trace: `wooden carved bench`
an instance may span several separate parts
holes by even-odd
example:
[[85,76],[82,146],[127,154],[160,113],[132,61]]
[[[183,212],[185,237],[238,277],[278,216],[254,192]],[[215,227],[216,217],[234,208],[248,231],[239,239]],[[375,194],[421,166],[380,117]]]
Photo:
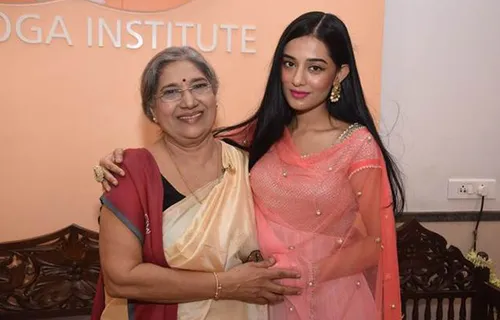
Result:
[[[397,234],[399,267],[400,271],[401,290],[404,320],[458,319],[487,320],[494,319],[494,299],[492,292],[500,293],[500,289],[488,285],[489,275],[489,270],[484,268],[476,268],[471,262],[466,259],[459,249],[453,246],[448,246],[444,237],[423,227],[417,220],[412,220],[398,228]],[[488,315],[488,308],[492,310]]]
[[98,246],[98,234],[75,225],[72,225],[57,232],[33,239],[0,244],[0,319],[38,319],[56,317],[65,317],[90,314],[100,269]]
[[[73,225],[54,233],[31,239],[0,244],[0,319],[39,319],[57,317],[66,317],[90,314],[99,272],[98,233]],[[476,268],[467,260],[457,248],[448,245],[443,237],[423,227],[415,219],[398,228],[397,237],[404,319],[409,320],[451,319],[492,320],[500,319],[496,314],[500,308],[500,290],[486,283],[488,278],[488,270]]]

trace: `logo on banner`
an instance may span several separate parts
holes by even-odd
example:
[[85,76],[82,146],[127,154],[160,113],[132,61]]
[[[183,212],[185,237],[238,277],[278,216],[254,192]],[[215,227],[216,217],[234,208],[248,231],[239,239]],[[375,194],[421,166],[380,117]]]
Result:
[[[190,45],[204,52],[211,52],[216,50],[220,45],[226,52],[255,53],[256,31],[256,26],[249,24],[219,23],[201,23],[170,20],[164,20],[165,17],[147,18],[141,20],[142,16],[125,15],[114,19],[90,15],[86,16],[76,13],[69,17],[61,15],[50,15],[44,16],[36,12],[39,7],[44,4],[55,4],[65,0],[0,0],[0,4],[27,7],[20,16],[10,16],[4,12],[0,11],[0,45],[14,38],[26,44],[50,44],[63,41],[70,46],[80,44],[89,47],[98,47],[111,46],[116,48],[135,49],[146,47],[153,49],[182,45]],[[88,3],[93,3],[98,7],[127,12],[135,12],[150,13],[168,10],[190,2],[193,0],[84,0]],[[76,29],[85,30],[85,36],[80,33],[75,37]]]
[[[127,11],[140,12],[157,12],[166,11],[190,2],[192,0],[84,0],[96,4],[119,10]],[[60,0],[0,0],[0,4],[36,4],[52,2],[58,1]]]

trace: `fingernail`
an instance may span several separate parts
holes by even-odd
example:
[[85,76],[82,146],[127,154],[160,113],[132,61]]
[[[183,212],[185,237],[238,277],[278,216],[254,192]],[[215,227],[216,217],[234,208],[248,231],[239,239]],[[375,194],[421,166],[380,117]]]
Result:
[[300,274],[296,274],[296,278],[300,278],[302,276]]
[[271,258],[269,259],[270,263],[275,263],[275,259],[273,258]]
[[120,173],[123,177],[125,175],[124,171],[121,171]]

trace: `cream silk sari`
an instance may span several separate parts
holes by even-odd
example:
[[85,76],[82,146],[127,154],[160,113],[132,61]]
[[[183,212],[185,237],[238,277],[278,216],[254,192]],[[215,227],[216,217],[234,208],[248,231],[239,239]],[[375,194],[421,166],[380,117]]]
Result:
[[[136,235],[143,246],[144,261],[171,268],[207,272],[224,272],[240,264],[247,259],[250,253],[258,248],[256,236],[254,209],[248,174],[248,158],[245,153],[221,141],[223,167],[227,168],[222,176],[201,188],[161,213],[163,192],[159,170],[152,155],[144,149],[127,150],[124,165],[128,177],[121,180],[119,186],[102,198],[103,204],[108,206],[127,227]],[[92,319],[109,320],[127,319],[178,320],[268,320],[267,306],[251,304],[233,300],[208,300],[176,304],[152,304],[107,296],[101,280]]]
[[[224,272],[240,264],[247,258],[252,251],[258,249],[256,235],[254,209],[248,175],[248,156],[241,151],[221,141],[223,148],[222,161],[225,172],[220,178],[195,191],[195,195],[190,195],[163,212],[163,246],[166,259],[170,267],[185,270],[212,272]],[[178,320],[184,320],[256,320],[267,320],[267,306],[256,305],[233,300],[206,300],[194,302],[178,304]]]

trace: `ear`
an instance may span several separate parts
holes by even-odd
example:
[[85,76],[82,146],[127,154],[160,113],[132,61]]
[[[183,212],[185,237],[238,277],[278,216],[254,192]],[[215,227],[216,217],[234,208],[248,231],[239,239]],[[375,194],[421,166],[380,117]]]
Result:
[[345,64],[340,67],[340,68],[337,72],[336,80],[340,83],[348,76],[350,71],[349,66],[350,65]]

